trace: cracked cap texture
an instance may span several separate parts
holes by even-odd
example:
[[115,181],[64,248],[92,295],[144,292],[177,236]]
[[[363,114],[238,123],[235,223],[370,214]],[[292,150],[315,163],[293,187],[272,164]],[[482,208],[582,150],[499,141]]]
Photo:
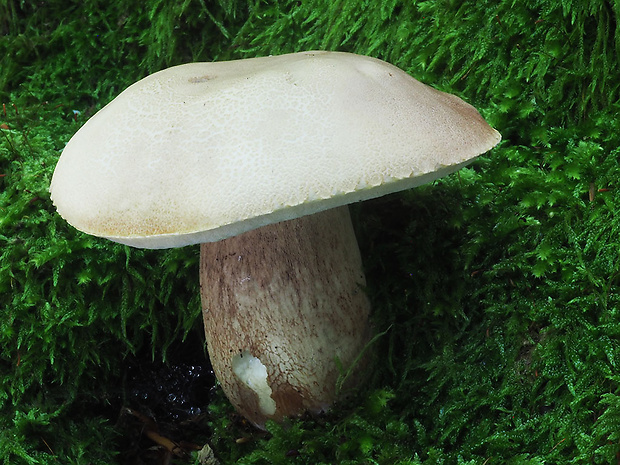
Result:
[[453,172],[496,145],[501,137],[472,106],[452,95],[440,92],[418,81],[394,66],[377,59],[348,53],[315,51],[226,62],[184,64],[157,72],[132,85],[88,121],[69,142],[61,155],[49,189],[59,213],[78,230],[137,247],[164,248],[221,240],[261,226],[309,214],[419,185]]

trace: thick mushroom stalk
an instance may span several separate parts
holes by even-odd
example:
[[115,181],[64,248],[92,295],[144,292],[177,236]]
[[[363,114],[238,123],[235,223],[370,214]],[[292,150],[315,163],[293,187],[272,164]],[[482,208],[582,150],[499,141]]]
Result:
[[350,368],[363,350],[369,338],[369,303],[363,289],[365,281],[360,254],[347,207],[339,208],[263,227],[219,242],[202,244],[200,277],[206,338],[212,365],[226,395],[241,414],[258,426],[263,426],[267,419],[279,420],[308,411],[316,413],[324,410],[337,399],[337,382],[343,370]]

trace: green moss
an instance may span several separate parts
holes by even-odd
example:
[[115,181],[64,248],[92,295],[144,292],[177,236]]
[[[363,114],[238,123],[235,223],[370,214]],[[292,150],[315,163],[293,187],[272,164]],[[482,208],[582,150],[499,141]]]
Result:
[[62,147],[83,121],[130,83],[155,70],[186,61],[236,58],[309,49],[344,50],[384,58],[423,80],[473,102],[504,137],[502,145],[467,169],[427,187],[354,206],[353,211],[367,272],[377,332],[387,331],[374,345],[377,360],[363,389],[323,418],[269,426],[268,435],[253,431],[237,419],[221,394],[216,395],[197,441],[209,439],[223,463],[539,464],[544,463],[613,463],[620,450],[619,358],[620,194],[618,93],[618,6],[612,2],[497,1],[492,7],[478,2],[433,1],[345,1],[219,2],[150,0],[139,12],[131,2],[30,3],[0,0],[0,124],[0,185],[0,295],[4,298],[0,326],[0,456],[5,463],[122,463],[116,414],[105,409],[119,376],[125,355],[146,351],[152,359],[165,360],[172,344],[201,332],[196,248],[146,253],[79,234],[56,215],[47,191],[52,171]]

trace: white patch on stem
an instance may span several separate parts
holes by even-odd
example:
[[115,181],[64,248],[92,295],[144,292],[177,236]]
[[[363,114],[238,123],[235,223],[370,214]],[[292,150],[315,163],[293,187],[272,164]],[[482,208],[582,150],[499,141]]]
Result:
[[244,351],[239,354],[234,356],[232,360],[232,369],[234,373],[243,383],[257,394],[259,401],[259,407],[264,415],[273,415],[276,410],[276,402],[271,398],[272,390],[268,384],[267,379],[267,370],[264,364],[258,358],[253,356],[248,351]]

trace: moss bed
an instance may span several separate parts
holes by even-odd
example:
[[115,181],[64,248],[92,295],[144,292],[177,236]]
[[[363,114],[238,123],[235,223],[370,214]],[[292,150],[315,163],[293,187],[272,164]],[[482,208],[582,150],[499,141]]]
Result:
[[[209,444],[222,464],[620,464],[620,163],[620,69],[620,5],[600,0],[542,0],[482,2],[444,0],[172,1],[85,0],[80,2],[0,0],[0,401],[0,464],[160,464],[166,459],[144,431],[155,431],[180,443]],[[128,85],[154,71],[183,62],[234,59],[314,49],[339,50],[374,56],[395,64],[418,79],[470,101],[503,136],[501,145],[466,169],[428,186],[356,205],[352,210],[367,273],[377,339],[369,381],[324,417],[299,419],[258,432],[236,416],[214,383],[206,363],[198,289],[198,248],[150,252],[132,249],[78,233],[56,215],[47,188],[61,150],[80,125]],[[172,463],[199,463],[195,452],[172,458]]]

